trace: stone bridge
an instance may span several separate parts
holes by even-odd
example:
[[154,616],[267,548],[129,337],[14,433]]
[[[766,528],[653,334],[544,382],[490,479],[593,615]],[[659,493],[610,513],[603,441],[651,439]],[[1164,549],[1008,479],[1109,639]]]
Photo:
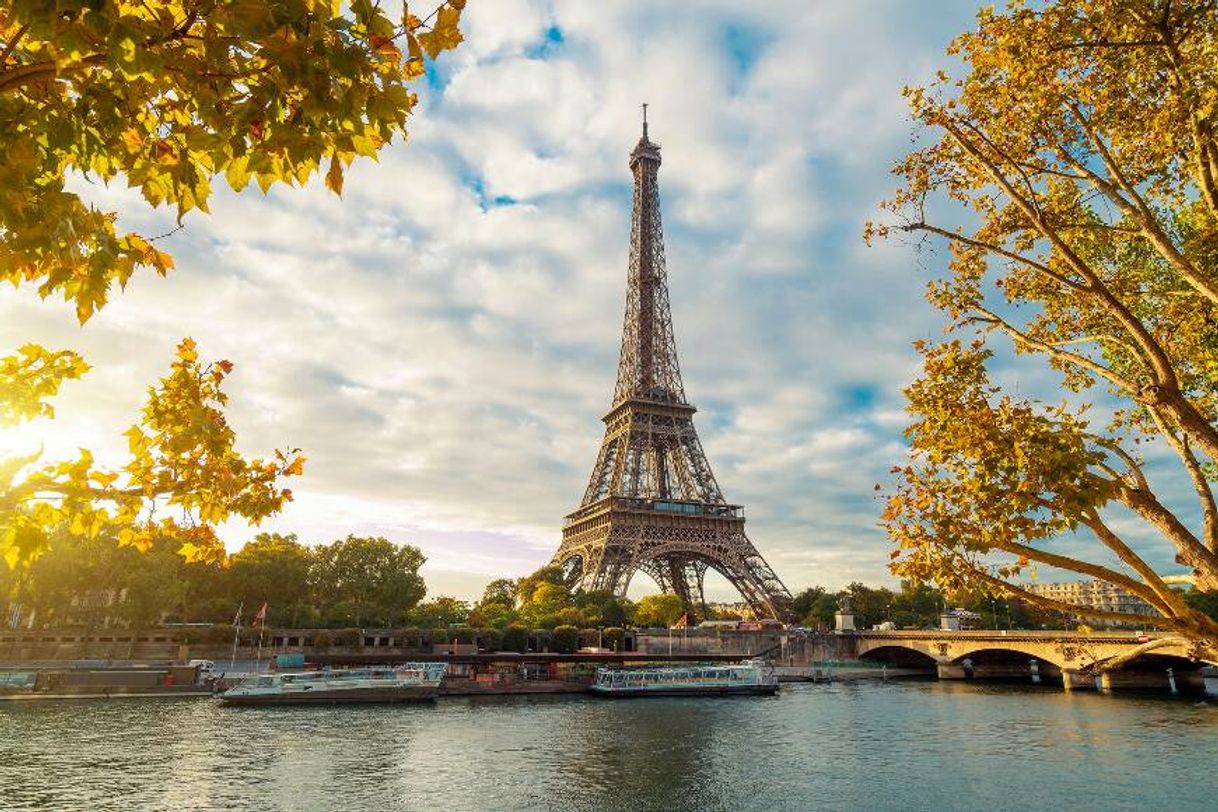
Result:
[[[1166,636],[1114,630],[1088,633],[1057,631],[893,631],[848,631],[841,635],[853,642],[855,657],[909,666],[934,667],[941,679],[1026,679],[1037,682],[1060,679],[1067,689],[1092,688],[1107,690],[1116,687],[1204,686],[1200,668],[1207,664],[1190,659],[1188,649],[1176,643],[1155,643]],[[1114,659],[1125,655],[1127,661],[1112,663]]]

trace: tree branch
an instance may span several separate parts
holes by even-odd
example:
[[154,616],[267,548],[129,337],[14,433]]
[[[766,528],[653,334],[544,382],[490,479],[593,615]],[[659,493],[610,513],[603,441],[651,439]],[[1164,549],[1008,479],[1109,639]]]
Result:
[[986,308],[976,306],[975,311],[983,315],[976,320],[991,324],[1009,335],[1015,343],[1025,345],[1039,350],[1061,361],[1081,367],[1102,377],[1114,385],[1133,395],[1139,391],[1139,387],[1100,364],[1082,355],[1061,349],[1053,344],[1036,339],[1019,330]]
[[906,232],[921,231],[938,235],[952,241],[994,253],[1027,266],[1066,287],[1081,292],[1090,291],[1087,286],[1070,279],[1053,270],[1044,264],[998,245],[986,242],[921,221],[903,226],[897,226],[898,230]]
[[1154,605],[1161,604],[1154,592],[1149,586],[1125,574],[1113,569],[1059,554],[1049,552],[1033,546],[1015,542],[1000,542],[993,545],[995,548],[1051,566],[1087,575],[1123,587]]
[[1143,559],[1134,553],[1132,549],[1104,523],[1096,510],[1093,508],[1083,513],[1082,521],[1097,537],[1125,563],[1141,576],[1146,585],[1159,599],[1149,601],[1165,615],[1178,617],[1187,614],[1187,606],[1179,597]]
[[1095,441],[1102,447],[1116,454],[1124,462],[1131,473],[1133,473],[1140,489],[1150,490],[1149,484],[1143,472],[1139,463],[1114,440],[1096,436]]
[[25,24],[18,28],[18,29],[9,41],[0,57],[0,67],[3,67],[29,28],[29,24]]
[[19,66],[0,71],[0,93],[8,92],[26,85],[52,78],[83,68],[91,67],[103,64],[107,60],[107,55],[98,53],[85,57],[78,62],[61,68],[52,61],[37,62]]
[[1156,410],[1148,410],[1160,433],[1176,453],[1186,468],[1202,507],[1204,526],[1203,534],[1206,548],[1218,555],[1218,507],[1206,476],[1188,445],[1187,435],[1178,438],[1168,427]]
[[[1110,175],[1116,181],[1114,185],[1083,165],[1078,167],[1092,178],[1094,184],[1132,219],[1141,226],[1143,236],[1191,287],[1218,305],[1218,287],[1204,277],[1179,250],[1165,232],[1146,202],[1121,169],[1099,133],[1074,103],[1068,106],[1091,141]],[[1130,197],[1132,202],[1116,192],[1117,187]]]
[[1178,635],[1153,639],[1146,643],[1137,646],[1121,654],[1095,660],[1083,670],[1089,673],[1103,673],[1117,669],[1145,654],[1158,649],[1170,646],[1180,646],[1186,649],[1192,649],[1194,642]]
[[964,566],[972,575],[996,588],[1001,592],[1018,597],[1027,602],[1051,610],[1097,620],[1110,620],[1122,623],[1143,624],[1171,630],[1177,628],[1173,619],[1159,616],[1107,611],[1088,606],[1067,603],[1042,596],[990,574],[968,561]]
[[[1122,326],[1127,330],[1146,355],[1149,363],[1161,383],[1176,386],[1177,380],[1170,358],[1144,326],[1107,287],[1097,273],[1087,265],[1046,221],[1040,214],[1038,208],[1018,194],[1002,171],[961,133],[949,116],[943,115],[936,119],[962,150],[983,166],[994,182],[1007,193],[1015,204],[1038,230],[1062,256],[1078,275],[1088,282],[1089,286]],[[1214,445],[1218,450],[1218,434]]]

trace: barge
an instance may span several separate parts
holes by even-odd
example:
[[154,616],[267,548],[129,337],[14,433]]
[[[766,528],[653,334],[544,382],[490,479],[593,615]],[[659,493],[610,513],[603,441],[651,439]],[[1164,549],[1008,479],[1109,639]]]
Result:
[[220,700],[226,704],[243,706],[295,704],[389,703],[432,700],[436,697],[448,666],[442,663],[407,663],[394,667],[323,670],[286,673],[261,674],[248,677],[220,695]]
[[595,694],[613,698],[658,696],[774,695],[780,690],[778,680],[771,667],[762,661],[752,660],[741,663],[724,665],[698,665],[628,669],[599,669],[590,690]]

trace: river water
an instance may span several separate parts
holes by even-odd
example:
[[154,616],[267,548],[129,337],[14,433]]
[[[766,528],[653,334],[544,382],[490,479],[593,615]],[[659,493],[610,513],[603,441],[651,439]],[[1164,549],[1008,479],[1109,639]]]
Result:
[[433,705],[308,708],[226,708],[209,698],[48,701],[0,704],[0,809],[110,810],[171,809],[327,810],[332,809],[777,810],[1218,809],[1214,764],[1218,749],[1218,703],[941,682],[789,685],[775,698],[658,698],[616,701],[584,697],[443,699]]

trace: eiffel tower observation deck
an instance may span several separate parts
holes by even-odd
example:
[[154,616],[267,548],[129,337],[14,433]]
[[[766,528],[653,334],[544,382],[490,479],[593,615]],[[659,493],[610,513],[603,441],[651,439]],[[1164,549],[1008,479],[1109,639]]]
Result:
[[566,517],[562,543],[552,563],[561,566],[572,586],[624,595],[634,573],[643,570],[666,592],[677,594],[696,615],[704,613],[704,575],[709,568],[721,573],[740,593],[758,618],[788,619],[792,596],[745,534],[743,508],[724,499],[692,423],[696,409],[686,398],[678,363],[668,293],[658,185],[660,146],[649,139],[644,105],[643,135],[629,157],[634,180],[632,227],[625,314],[617,379],[611,408],[603,419],[607,426],[589,482],[578,508]]

